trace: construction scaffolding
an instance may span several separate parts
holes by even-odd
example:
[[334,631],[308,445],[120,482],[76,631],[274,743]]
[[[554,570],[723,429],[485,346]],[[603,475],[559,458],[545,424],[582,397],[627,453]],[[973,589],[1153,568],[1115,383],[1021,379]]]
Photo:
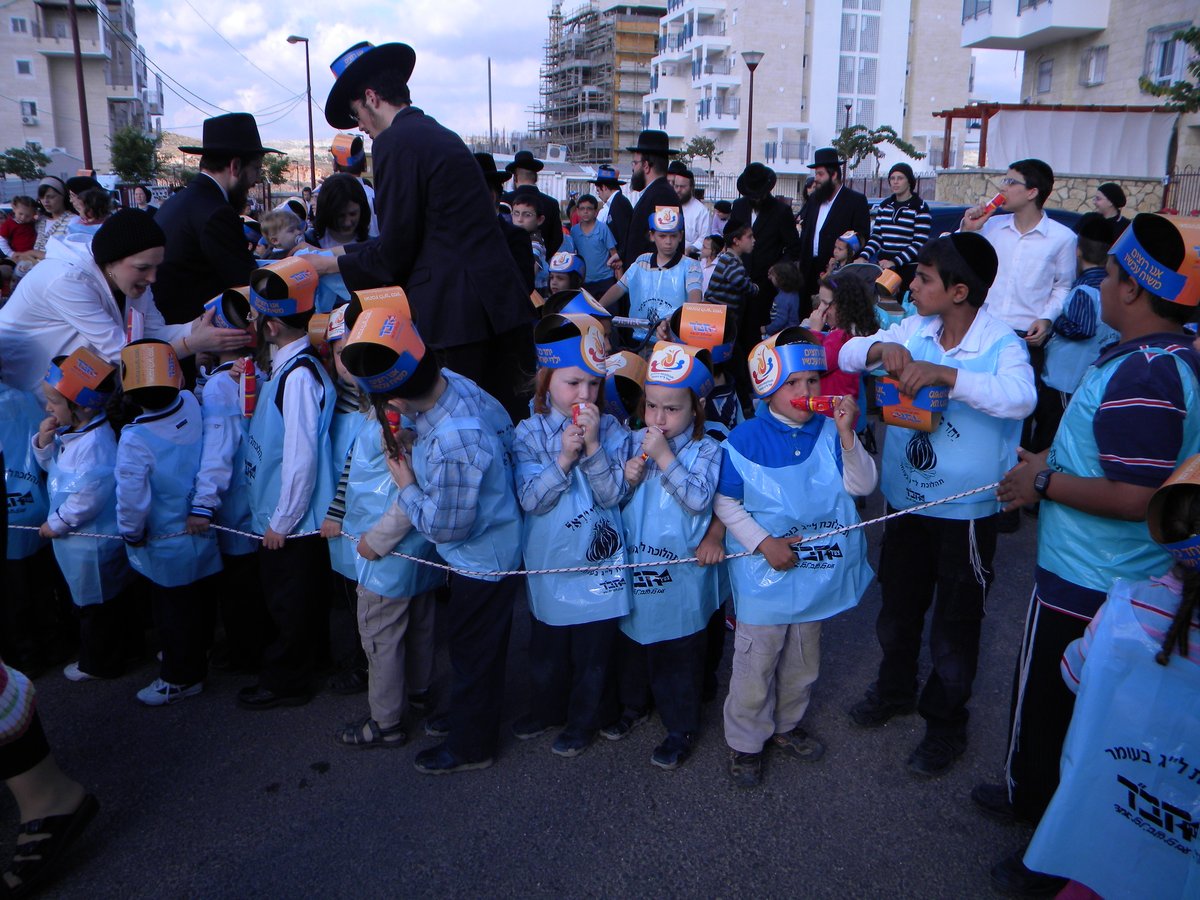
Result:
[[555,3],[549,16],[549,32],[541,74],[540,102],[535,111],[541,119],[529,127],[542,143],[565,145],[571,161],[582,165],[621,164],[624,147],[634,144],[642,125],[642,99],[650,90],[650,62],[656,51],[657,30],[667,2],[625,6],[591,0],[563,17],[560,2]]

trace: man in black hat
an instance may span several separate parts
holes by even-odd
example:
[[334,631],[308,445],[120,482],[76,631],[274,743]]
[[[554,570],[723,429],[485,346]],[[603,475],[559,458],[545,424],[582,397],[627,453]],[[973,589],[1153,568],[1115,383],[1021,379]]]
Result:
[[516,153],[514,160],[506,166],[506,172],[513,178],[513,190],[504,198],[510,205],[518,195],[533,195],[537,202],[537,209],[543,220],[539,230],[546,248],[548,258],[558,251],[564,241],[560,208],[557,200],[541,191],[537,188],[538,174],[544,167],[544,163],[527,150],[521,150]]
[[528,384],[535,362],[532,334],[533,309],[521,275],[496,224],[496,205],[474,156],[459,137],[411,104],[408,81],[415,64],[413,48],[397,42],[376,47],[364,42],[347,49],[331,66],[337,78],[324,107],[328,124],[341,130],[357,126],[371,136],[380,237],[334,249],[334,257],[308,256],[321,274],[340,273],[351,290],[393,285],[404,287],[423,340],[438,351],[443,365],[485,386],[516,421],[528,415]]
[[[745,261],[748,273],[758,288],[758,293],[748,299],[743,322],[739,330],[739,350],[748,354],[758,340],[762,326],[769,322],[771,305],[777,291],[767,276],[770,268],[781,260],[798,260],[800,243],[790,206],[772,193],[777,174],[764,164],[755,162],[747,166],[736,182],[740,196],[731,206],[730,221],[750,223],[755,239],[754,247]],[[810,290],[806,281],[805,290],[801,292],[801,318],[806,317],[811,311]]]
[[800,235],[800,260],[805,282],[805,292],[811,297],[816,291],[819,276],[831,260],[834,244],[840,235],[851,230],[857,233],[860,247],[865,245],[870,233],[869,205],[866,196],[843,185],[841,161],[836,150],[830,147],[816,150],[814,163],[808,166],[813,170],[814,190],[805,208]]
[[492,153],[477,152],[474,156],[492,193],[497,209],[497,220],[510,252],[522,275],[526,289],[531,295],[535,288],[534,258],[529,233],[513,224],[509,218],[499,212],[499,203],[504,183],[509,180],[510,174],[498,170]]
[[622,266],[627,270],[639,256],[653,249],[650,234],[649,218],[660,207],[674,207],[682,213],[682,206],[677,195],[666,178],[669,158],[680,152],[670,148],[668,135],[664,131],[646,130],[640,133],[636,146],[625,148],[633,155],[630,188],[641,193],[633,209],[630,224],[625,234],[613,233],[618,245]]
[[619,180],[617,170],[611,166],[601,165],[593,182],[596,187],[596,193],[605,206],[597,213],[597,222],[606,224],[618,243],[618,248],[628,230],[632,218],[633,206],[628,197],[620,189],[627,182]]
[[201,147],[180,147],[181,152],[200,156],[198,176],[182,191],[165,200],[154,218],[167,237],[164,261],[158,270],[155,291],[157,305],[168,323],[181,323],[193,320],[202,313],[204,303],[228,288],[246,285],[256,264],[247,244],[239,215],[250,189],[259,184],[264,154],[280,152],[263,146],[255,120],[249,113],[232,113],[205,120]]
[[674,160],[669,164],[667,177],[681,204],[685,223],[684,248],[698,254],[705,238],[714,233],[712,226],[712,213],[702,201],[695,196],[695,181],[694,174],[682,161]]

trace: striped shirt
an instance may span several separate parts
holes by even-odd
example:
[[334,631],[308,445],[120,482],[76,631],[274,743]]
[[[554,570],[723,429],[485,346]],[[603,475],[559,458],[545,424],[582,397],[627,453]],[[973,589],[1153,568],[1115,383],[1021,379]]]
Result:
[[872,261],[891,260],[897,268],[914,262],[920,249],[930,238],[932,219],[928,205],[918,196],[914,195],[904,202],[898,202],[894,195],[882,201],[877,209],[870,237],[859,257]]
[[11,743],[22,736],[28,728],[34,716],[35,695],[33,686],[27,677],[20,672],[5,665],[0,660],[0,746]]
[[727,249],[718,256],[704,298],[705,302],[721,303],[736,310],[759,291],[758,285],[751,280],[740,257]]
[[1084,270],[1076,280],[1063,313],[1053,322],[1054,332],[1070,340],[1082,340],[1090,338],[1096,334],[1098,323],[1096,304],[1086,292],[1074,290],[1080,286],[1099,287],[1106,274],[1105,267],[1091,267]]

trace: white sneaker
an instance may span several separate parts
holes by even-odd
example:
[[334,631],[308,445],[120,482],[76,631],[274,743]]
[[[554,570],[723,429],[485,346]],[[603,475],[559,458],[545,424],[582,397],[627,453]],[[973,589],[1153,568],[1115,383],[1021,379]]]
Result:
[[82,682],[94,680],[98,680],[98,677],[84,671],[80,668],[78,662],[72,662],[63,669],[64,676],[70,681],[75,682]]
[[149,685],[138,692],[136,696],[139,701],[150,706],[162,706],[178,702],[201,693],[203,689],[203,682],[199,682],[189,685],[180,685],[167,682],[159,677]]

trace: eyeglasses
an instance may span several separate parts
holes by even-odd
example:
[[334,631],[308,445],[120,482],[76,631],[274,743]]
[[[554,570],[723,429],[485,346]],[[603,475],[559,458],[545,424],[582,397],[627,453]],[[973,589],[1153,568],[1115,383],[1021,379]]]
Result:
[[1000,184],[1005,187],[1012,186],[1020,186],[1028,189],[1030,187],[1027,183],[1008,177],[1000,179]]

